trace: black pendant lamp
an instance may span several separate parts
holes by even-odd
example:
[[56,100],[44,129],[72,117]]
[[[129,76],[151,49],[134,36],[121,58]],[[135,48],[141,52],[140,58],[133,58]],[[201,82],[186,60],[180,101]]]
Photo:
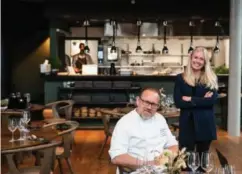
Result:
[[194,22],[192,21],[189,22],[190,32],[190,46],[188,50],[188,54],[192,54],[190,53],[194,50],[193,45],[193,32]]
[[139,20],[137,21],[138,33],[137,34],[138,38],[136,50],[136,53],[141,53],[142,51],[141,45],[140,42],[140,30],[142,22]]
[[216,54],[219,53],[220,49],[219,48],[219,34],[220,28],[221,26],[219,21],[217,21],[216,20],[215,25],[217,32],[216,40],[216,44],[213,51],[215,55]]
[[113,37],[112,44],[110,52],[112,53],[116,53],[117,51],[117,49],[115,45],[115,40],[116,26],[116,21],[112,20],[111,23],[111,24],[113,28]]
[[162,54],[168,54],[169,52],[168,47],[166,45],[166,35],[167,25],[167,21],[163,21],[164,31],[164,45],[162,50]]
[[85,45],[84,49],[85,53],[90,53],[90,50],[88,46],[88,27],[90,24],[88,20],[86,19],[83,24],[83,25],[85,28]]

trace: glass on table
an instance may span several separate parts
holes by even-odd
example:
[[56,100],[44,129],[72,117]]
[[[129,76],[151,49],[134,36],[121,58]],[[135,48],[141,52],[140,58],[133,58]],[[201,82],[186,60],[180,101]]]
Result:
[[215,174],[226,174],[226,171],[224,167],[218,167],[220,168],[216,168]]
[[24,120],[21,120],[25,123],[26,127],[27,130],[27,125],[30,121],[31,119],[30,112],[28,111],[23,111],[23,115],[22,119]]
[[232,165],[225,165],[225,168],[224,166],[226,173],[231,174],[235,174],[235,167]]
[[15,141],[14,138],[14,132],[16,131],[17,127],[17,120],[14,118],[9,118],[8,121],[8,128],[11,133],[12,133],[12,137],[10,141],[8,142],[14,142]]
[[193,173],[196,173],[196,170],[199,168],[200,164],[200,160],[199,153],[195,152],[190,152],[190,153],[187,160],[188,160],[187,163],[188,167],[191,169]]
[[212,153],[208,152],[202,152],[201,165],[202,169],[208,173],[212,171],[214,167],[214,158]]
[[17,122],[17,127],[20,133],[20,138],[17,140],[21,141],[24,140],[23,135],[22,136],[24,129],[25,131],[25,124],[23,120],[23,118],[20,118]]

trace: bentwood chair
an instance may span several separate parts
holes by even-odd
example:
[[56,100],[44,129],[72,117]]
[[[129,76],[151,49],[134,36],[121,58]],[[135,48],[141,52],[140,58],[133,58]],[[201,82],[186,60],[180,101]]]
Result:
[[78,122],[74,121],[63,121],[65,122],[60,121],[62,122],[49,123],[51,124],[44,125],[44,127],[55,126],[59,124],[65,124],[69,126],[69,129],[63,131],[58,133],[58,136],[62,136],[62,145],[57,147],[55,153],[56,158],[58,162],[60,173],[63,174],[61,159],[65,159],[66,162],[71,173],[72,174],[74,173],[72,169],[71,162],[70,163],[71,148],[73,141],[72,132],[76,130],[78,128],[79,124]]
[[45,107],[48,108],[52,108],[50,109],[46,109],[43,111],[43,115],[45,119],[45,122],[50,123],[59,121],[64,120],[71,120],[72,115],[72,111],[74,103],[74,101],[72,100],[60,100],[62,101],[58,101],[46,104]]
[[102,145],[101,150],[100,150],[98,158],[100,159],[104,150],[105,145],[106,145],[109,138],[110,137],[112,136],[113,131],[114,127],[110,125],[110,115],[106,114],[103,114],[102,116],[102,120],[104,127],[105,138]]
[[[8,165],[9,172],[6,174],[50,174],[53,167],[55,154],[55,148],[62,143],[60,142],[62,141],[58,141],[54,142],[51,142],[47,144],[43,144],[35,146],[17,149],[7,150],[2,151],[1,153],[6,156]],[[13,158],[16,153],[23,152],[30,152],[32,151],[41,151],[43,154],[43,161],[41,166],[36,166],[18,169],[16,166],[15,161],[14,163]]]

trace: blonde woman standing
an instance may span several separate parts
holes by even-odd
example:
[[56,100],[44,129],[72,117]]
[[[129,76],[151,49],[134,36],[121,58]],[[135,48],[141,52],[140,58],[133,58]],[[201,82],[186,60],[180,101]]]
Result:
[[217,81],[217,77],[213,71],[211,67],[207,50],[203,47],[196,47],[191,54],[188,60],[187,66],[184,73],[177,75],[174,91],[174,100],[177,108],[181,110],[179,122],[179,144],[180,148],[185,147],[190,151],[196,151],[200,154],[205,151],[208,151],[212,140],[214,140],[217,138],[216,131],[216,125],[214,113],[214,105],[218,96],[217,92],[218,86]]

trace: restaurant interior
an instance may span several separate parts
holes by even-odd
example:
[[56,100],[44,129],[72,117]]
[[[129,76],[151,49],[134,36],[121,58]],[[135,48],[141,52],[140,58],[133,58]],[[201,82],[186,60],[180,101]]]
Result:
[[[217,139],[212,142],[210,149],[213,158],[209,164],[212,168],[210,173],[218,173],[219,168],[226,169],[225,173],[231,173],[242,174],[242,114],[241,101],[242,93],[241,89],[242,31],[242,0],[193,0],[176,1],[146,0],[2,0],[1,5],[1,133],[1,173],[16,174],[28,173],[55,174],[95,174],[115,174],[118,166],[120,174],[131,173],[135,174],[139,172],[113,164],[109,155],[109,150],[113,131],[117,122],[125,115],[135,109],[137,104],[136,100],[143,88],[151,87],[159,90],[161,98],[157,112],[164,117],[172,133],[178,141],[179,131],[180,109],[176,107],[173,96],[176,76],[184,71],[192,52],[198,45],[207,48],[211,66],[218,79],[218,95],[214,108],[214,114],[217,132]],[[85,62],[80,62],[75,57],[85,56]],[[227,167],[232,169],[227,171]]]

